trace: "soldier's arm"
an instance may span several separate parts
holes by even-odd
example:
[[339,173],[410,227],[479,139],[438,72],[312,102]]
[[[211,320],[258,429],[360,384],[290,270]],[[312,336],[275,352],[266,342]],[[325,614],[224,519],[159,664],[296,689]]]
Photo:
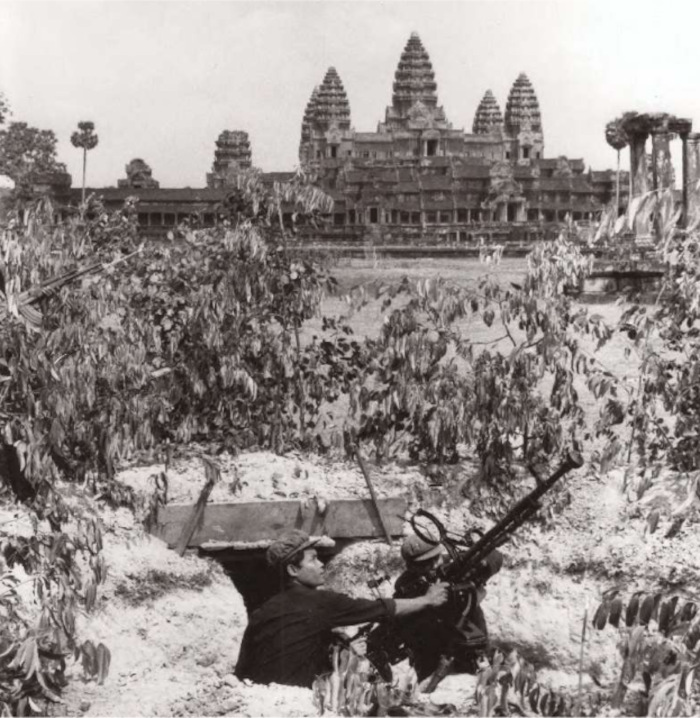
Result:
[[445,582],[436,582],[429,587],[426,593],[422,596],[411,598],[400,598],[394,599],[396,607],[395,615],[398,617],[411,614],[429,607],[434,607],[442,605],[448,600],[448,588],[449,584]]

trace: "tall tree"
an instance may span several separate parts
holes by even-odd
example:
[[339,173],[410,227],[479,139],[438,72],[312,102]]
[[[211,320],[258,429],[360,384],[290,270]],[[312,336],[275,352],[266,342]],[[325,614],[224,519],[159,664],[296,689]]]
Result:
[[607,123],[605,130],[605,137],[608,144],[616,150],[617,154],[616,185],[616,197],[615,201],[616,213],[619,214],[620,204],[620,152],[628,145],[628,139],[623,126],[622,118],[617,118]]
[[78,123],[78,131],[74,132],[71,137],[71,142],[74,147],[83,149],[82,197],[81,201],[84,205],[85,199],[86,177],[86,164],[87,152],[95,148],[98,143],[98,135],[94,133],[95,126],[93,122],[89,121],[82,121]]
[[39,174],[50,172],[65,172],[65,165],[56,161],[56,152],[57,138],[52,130],[41,130],[22,122],[13,122],[0,131],[0,175],[7,175],[15,184],[15,188],[20,193],[29,189],[35,177]]

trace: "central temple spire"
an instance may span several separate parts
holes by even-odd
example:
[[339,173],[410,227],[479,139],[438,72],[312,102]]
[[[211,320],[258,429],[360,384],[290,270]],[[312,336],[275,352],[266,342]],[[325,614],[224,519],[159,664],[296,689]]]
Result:
[[420,102],[427,107],[435,108],[437,104],[437,87],[431,61],[418,34],[413,31],[402,53],[395,75],[393,87],[392,105],[398,115],[404,116],[416,102]]
[[437,87],[431,61],[418,34],[413,32],[410,36],[401,55],[395,75],[393,86],[392,103],[386,110],[385,123],[381,127],[386,131],[427,128],[428,127],[447,129],[452,129],[447,121],[443,108],[438,106]]

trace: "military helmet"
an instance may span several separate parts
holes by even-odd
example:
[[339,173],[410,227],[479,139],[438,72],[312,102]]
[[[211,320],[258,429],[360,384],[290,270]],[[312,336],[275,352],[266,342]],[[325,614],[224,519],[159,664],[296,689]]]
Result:
[[405,538],[401,548],[401,555],[406,562],[419,562],[431,559],[439,555],[443,552],[443,546],[439,543],[431,543],[424,540],[416,534],[411,534]]

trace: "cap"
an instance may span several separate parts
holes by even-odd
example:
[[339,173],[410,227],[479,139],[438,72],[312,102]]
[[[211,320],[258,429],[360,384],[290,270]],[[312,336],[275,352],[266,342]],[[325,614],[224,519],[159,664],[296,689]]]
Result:
[[277,567],[286,565],[296,556],[301,552],[316,545],[321,539],[320,537],[311,539],[306,532],[298,529],[292,529],[281,536],[270,545],[266,553],[266,559],[269,566],[273,567]]
[[425,561],[440,555],[443,551],[441,543],[431,543],[424,540],[417,535],[413,534],[405,538],[401,548],[401,555],[405,561]]

